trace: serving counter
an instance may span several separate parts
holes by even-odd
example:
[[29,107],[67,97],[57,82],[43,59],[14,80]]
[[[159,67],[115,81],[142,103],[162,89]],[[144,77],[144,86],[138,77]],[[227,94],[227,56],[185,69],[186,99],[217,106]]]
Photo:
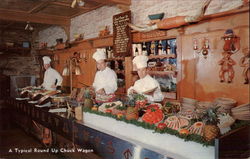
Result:
[[[223,152],[229,152],[231,148],[226,145],[231,145],[230,141],[234,142],[233,145],[237,141],[241,141],[240,150],[245,152],[249,145],[248,141],[244,140],[241,140],[245,134],[249,133],[249,127],[243,127],[231,133],[216,139],[214,146],[204,146],[201,144],[190,141],[185,141],[175,136],[167,134],[154,133],[152,130],[148,130],[140,127],[110,118],[86,112],[83,115],[83,122],[74,120],[74,118],[67,113],[50,113],[48,108],[39,108],[34,106],[34,104],[30,104],[25,101],[17,101],[14,99],[8,99],[7,102],[13,109],[13,119],[27,130],[29,129],[29,122],[33,120],[53,131],[55,133],[60,135],[69,140],[76,145],[83,148],[91,149],[102,158],[115,159],[121,158],[130,159],[166,159],[170,158],[183,159],[208,159],[219,158]],[[233,148],[234,152],[240,148]]]

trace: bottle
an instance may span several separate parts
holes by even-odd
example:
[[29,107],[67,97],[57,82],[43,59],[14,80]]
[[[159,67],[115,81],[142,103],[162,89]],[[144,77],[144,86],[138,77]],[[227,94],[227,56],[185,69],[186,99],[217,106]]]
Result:
[[173,39],[172,44],[171,50],[172,54],[176,54],[176,50],[177,48],[176,44],[176,40],[174,40]]
[[162,55],[163,54],[162,51],[162,47],[163,49],[161,42],[162,41],[159,41],[158,48],[158,55]]
[[135,56],[138,56],[139,54],[137,46],[135,49]]
[[142,44],[138,43],[140,44],[137,44],[138,54],[136,55],[142,55]]
[[142,55],[148,56],[147,55],[147,50],[145,42],[143,42],[142,51]]
[[155,50],[154,55],[158,55],[158,49],[159,41],[155,41],[154,44],[155,42],[155,47],[154,52]]
[[154,55],[155,55],[155,45],[154,41],[152,41],[151,45],[150,49],[151,47],[151,54]]
[[167,52],[166,50],[167,54],[171,54],[171,48],[169,42],[167,45]]
[[111,56],[111,47],[109,46],[107,50],[107,55],[108,53],[107,57],[110,58],[111,58],[112,54]]

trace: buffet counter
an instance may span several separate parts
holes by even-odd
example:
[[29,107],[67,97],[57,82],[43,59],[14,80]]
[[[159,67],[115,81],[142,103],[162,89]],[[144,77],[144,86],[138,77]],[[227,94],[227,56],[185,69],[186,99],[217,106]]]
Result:
[[100,116],[95,114],[89,113],[84,113],[83,117],[84,125],[116,137],[122,139],[139,146],[145,148],[149,149],[164,155],[164,156],[168,156],[172,158],[185,159],[200,159],[202,155],[202,159],[211,159],[215,158],[215,146],[209,146],[207,147],[195,142],[188,141],[184,141],[184,140],[173,135],[156,133],[152,130],[148,130],[137,126],[120,121],[108,117]]
[[232,150],[226,146],[229,145],[234,145],[230,141],[234,142],[237,140],[232,140],[233,137],[239,140],[242,133],[246,134],[249,133],[249,126],[233,132],[225,137],[221,137],[215,141],[215,146],[204,146],[198,143],[190,141],[186,141],[173,135],[156,133],[152,130],[150,130],[120,121],[108,117],[102,116],[87,112],[84,112],[83,117],[83,121],[77,121],[68,113],[53,113],[49,112],[49,108],[39,108],[34,105],[29,103],[26,101],[17,101],[14,99],[10,99],[6,101],[13,109],[13,119],[17,122],[21,124],[24,128],[28,129],[29,125],[28,123],[33,120],[53,131],[55,133],[60,135],[69,140],[74,144],[84,148],[93,149],[94,152],[103,158],[111,158],[118,159],[116,158],[153,159],[164,159],[162,158],[170,159],[174,158],[179,159],[208,159],[219,158],[220,154],[223,150],[227,151]]

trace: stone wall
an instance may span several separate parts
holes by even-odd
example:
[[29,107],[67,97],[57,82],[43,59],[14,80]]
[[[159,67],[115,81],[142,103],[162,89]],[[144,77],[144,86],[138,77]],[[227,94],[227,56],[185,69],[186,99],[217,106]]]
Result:
[[111,31],[111,34],[113,29],[112,22],[113,18],[112,16],[121,12],[120,11],[117,7],[108,6],[104,6],[100,8],[87,13],[71,19],[71,26],[70,31],[71,29],[71,35],[70,33],[71,40],[74,40],[74,34],[84,33],[84,38],[86,39],[96,37],[98,37],[99,30],[101,30],[101,27],[105,26],[109,26],[109,30]]
[[67,39],[67,34],[66,36],[65,32],[62,27],[58,26],[54,26],[39,32],[38,35],[38,41],[41,42],[47,42],[49,47],[50,46],[56,45],[56,39],[61,38],[63,38],[64,43]]
[[[136,24],[146,24],[150,21],[146,15],[159,13],[164,12],[165,14],[164,18],[177,16],[182,15],[190,15],[194,14],[196,10],[201,4],[201,0],[131,0],[131,4],[130,9],[132,12],[132,22]],[[121,12],[117,7],[113,6],[105,6],[74,18],[71,20],[70,37],[71,42],[74,38],[74,34],[79,34],[84,33],[84,37],[85,39],[97,37],[100,29],[103,26],[108,25],[112,34],[112,16]],[[212,1],[207,10],[206,14],[211,14],[225,11],[230,10],[242,5],[242,0],[212,0]],[[55,39],[60,38],[66,39],[66,35],[62,28],[58,27],[51,27],[45,30],[44,30],[39,33],[39,38],[38,38],[40,42],[47,42],[49,47],[55,44]]]
[[[35,75],[39,78],[39,66],[35,59],[35,50],[32,44],[31,45],[32,47],[30,53],[25,51],[23,54],[23,50],[19,49],[10,49],[11,51],[3,52],[0,56],[0,74],[3,74],[8,76],[11,75]],[[34,40],[31,32],[29,32],[21,30],[20,31],[16,30],[15,31],[11,30],[6,30],[2,32],[1,36],[1,40],[0,44],[4,44],[7,42],[14,42],[15,44],[14,48],[18,47],[22,48],[22,42],[27,41],[34,43]]]
[[7,76],[14,75],[36,75],[37,78],[39,78],[39,70],[40,72],[39,64],[36,62],[35,57],[31,56],[26,56],[28,57],[21,56],[17,54],[12,54],[12,56],[7,56],[3,57],[0,61],[0,68],[3,68],[3,72],[1,72],[5,75],[9,75]]

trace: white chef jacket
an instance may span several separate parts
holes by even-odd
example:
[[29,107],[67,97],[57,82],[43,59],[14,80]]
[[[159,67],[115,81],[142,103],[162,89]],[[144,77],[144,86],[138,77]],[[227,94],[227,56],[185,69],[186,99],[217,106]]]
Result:
[[[164,98],[162,93],[160,89],[160,86],[157,80],[156,80],[149,75],[147,75],[143,78],[138,80],[134,83],[134,86],[130,87],[127,92],[128,92],[128,96],[129,94],[129,93],[133,88],[137,93],[142,94],[146,97],[147,97],[148,102],[158,102],[163,100],[163,98]],[[154,88],[157,87],[153,94],[152,95],[148,95],[141,93],[144,92],[146,91],[144,90],[149,90]]]
[[47,90],[56,90],[56,88],[51,88],[52,85],[55,85],[56,79],[57,81],[56,86],[61,86],[63,79],[61,75],[54,69],[50,67],[50,68],[47,69],[44,74],[44,78],[42,86]]
[[96,91],[97,91],[103,88],[104,89],[106,94],[109,94],[114,93],[117,89],[117,76],[115,72],[111,69],[108,67],[107,67],[102,71],[97,71],[94,79],[93,86],[95,90]]

